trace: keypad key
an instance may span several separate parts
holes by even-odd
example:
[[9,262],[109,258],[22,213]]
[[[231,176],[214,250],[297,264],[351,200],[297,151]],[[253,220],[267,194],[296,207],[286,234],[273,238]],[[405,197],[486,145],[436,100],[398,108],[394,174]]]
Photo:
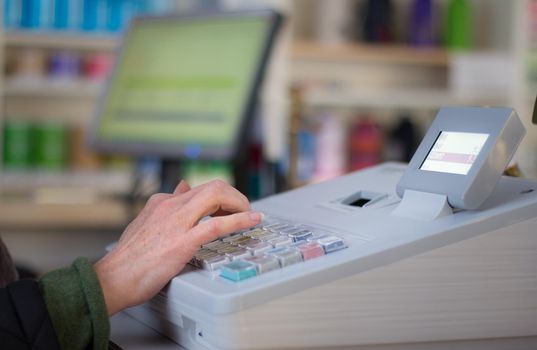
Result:
[[244,236],[246,236],[254,238],[258,238],[260,236],[265,235],[268,233],[264,230],[262,229],[257,229],[253,230],[243,233]]
[[208,249],[215,250],[219,247],[226,244],[226,243],[223,242],[219,240],[215,240],[215,241],[210,242],[206,244],[202,245],[202,248]]
[[242,248],[238,248],[237,246],[237,249],[233,251],[226,253],[226,256],[232,260],[236,260],[252,256],[252,254],[249,250]]
[[308,242],[314,242],[318,240],[319,239],[329,236],[330,235],[324,232],[313,232],[312,236],[308,238],[307,239]]
[[275,238],[268,241],[268,243],[272,245],[275,248],[286,247],[292,244],[293,242],[293,240],[289,237],[281,236],[279,236]]
[[244,248],[248,248],[248,247],[256,244],[260,242],[260,240],[254,238],[250,238],[250,240],[245,241],[239,244],[239,247]]
[[280,265],[278,259],[270,256],[255,256],[253,257],[245,258],[244,260],[255,265],[258,274],[262,274],[270,271],[279,269]]
[[286,229],[280,230],[280,233],[284,235],[288,235],[296,233],[301,231],[305,229],[304,228],[298,227],[291,227]]
[[216,251],[220,254],[225,254],[234,252],[240,249],[239,247],[229,244],[225,245],[227,246],[222,246],[222,247],[217,249]]
[[319,244],[314,242],[306,242],[308,243],[299,244],[296,248],[301,254],[304,261],[306,261],[317,257],[322,256],[325,254],[323,247]]
[[302,261],[302,256],[300,252],[295,249],[289,248],[276,248],[266,253],[267,256],[271,256],[275,258],[279,261],[281,267],[285,267]]
[[239,246],[246,243],[251,240],[252,240],[252,238],[248,236],[241,236],[241,237],[229,243],[234,245],[236,246]]
[[239,233],[235,233],[222,239],[222,242],[233,244],[233,242],[237,240],[242,238],[243,236],[243,235]]
[[282,236],[276,233],[273,233],[269,231],[264,231],[266,232],[265,235],[261,235],[257,237],[256,238],[262,241],[267,242],[271,240],[276,238],[280,238]]
[[220,276],[235,282],[247,279],[253,277],[257,275],[257,270],[255,265],[249,262],[242,260],[237,260],[231,262],[227,264],[222,265],[220,269]]
[[208,271],[216,271],[223,265],[230,262],[230,259],[225,256],[221,255],[217,255],[212,257],[206,258],[201,261],[202,268]]
[[266,242],[259,242],[255,243],[250,243],[244,248],[248,249],[255,257],[255,255],[259,255],[263,253],[272,249],[273,249],[273,247],[270,243]]
[[347,247],[346,243],[340,238],[336,236],[328,236],[317,240],[316,242],[322,246],[326,254],[340,250]]
[[309,238],[313,236],[313,233],[309,230],[305,230],[304,229],[288,234],[289,237],[293,239],[294,242],[302,241],[306,241]]
[[291,228],[292,226],[288,224],[280,223],[276,223],[274,224],[269,225],[262,227],[266,230],[274,232],[280,232],[281,230]]

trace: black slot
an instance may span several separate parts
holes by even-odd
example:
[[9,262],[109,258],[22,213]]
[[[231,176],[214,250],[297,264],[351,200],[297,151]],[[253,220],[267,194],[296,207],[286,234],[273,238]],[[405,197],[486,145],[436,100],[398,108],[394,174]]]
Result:
[[363,198],[358,198],[358,199],[348,204],[348,205],[358,207],[362,207],[371,201],[371,199]]

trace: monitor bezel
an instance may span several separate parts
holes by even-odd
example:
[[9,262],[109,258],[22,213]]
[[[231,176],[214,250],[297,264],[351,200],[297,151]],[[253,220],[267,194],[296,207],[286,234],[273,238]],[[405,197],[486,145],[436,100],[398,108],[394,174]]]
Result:
[[[514,110],[510,108],[451,107],[443,107],[439,112],[419,146],[397,186],[397,193],[401,198],[407,189],[423,192],[445,195],[453,208],[472,209],[479,207],[495,187],[508,162],[514,154],[525,133],[524,129]],[[466,175],[426,170],[422,170],[421,166],[430,152],[440,134],[445,131],[450,132],[481,133],[489,135],[479,154]]]
[[[164,159],[184,160],[189,159],[212,160],[232,160],[239,157],[244,150],[242,146],[246,140],[248,133],[247,129],[253,119],[265,73],[276,36],[281,26],[283,19],[282,14],[270,9],[260,9],[261,10],[227,11],[209,11],[184,14],[178,14],[162,16],[144,16],[133,19],[124,34],[116,51],[116,62],[106,83],[105,89],[99,98],[98,105],[91,125],[88,139],[89,147],[100,153],[109,154],[126,155],[143,157],[152,156]],[[260,52],[260,56],[251,81],[248,95],[242,108],[238,130],[231,144],[227,146],[215,145],[204,145],[199,153],[194,158],[189,151],[191,144],[157,142],[145,142],[130,140],[110,140],[100,138],[98,130],[102,120],[109,93],[123,57],[129,37],[134,27],[140,23],[174,21],[191,21],[224,18],[261,18],[268,22],[263,44]]]

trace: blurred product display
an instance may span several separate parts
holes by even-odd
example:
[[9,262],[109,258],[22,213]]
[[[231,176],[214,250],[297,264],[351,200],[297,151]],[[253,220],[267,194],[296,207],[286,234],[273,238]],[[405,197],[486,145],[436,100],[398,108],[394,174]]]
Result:
[[338,176],[343,174],[346,170],[345,147],[345,130],[341,119],[336,116],[330,115],[324,115],[321,120],[318,131],[316,144],[315,171],[313,178],[314,182],[324,181]]
[[464,0],[449,0],[446,16],[445,37],[445,46],[451,49],[469,49],[472,44],[472,24],[473,26],[472,13],[468,1]]
[[3,127],[3,164],[6,169],[28,169],[31,164],[31,125],[29,122],[17,120],[6,121]]
[[383,147],[383,138],[381,130],[377,123],[367,117],[360,119],[353,124],[351,128],[349,158],[349,166],[352,171],[361,169],[375,165],[381,162],[381,159]]
[[319,42],[336,44],[348,41],[364,42],[370,44],[409,44],[416,47],[426,47],[441,46],[452,49],[469,49],[473,42],[473,29],[474,23],[472,9],[469,2],[464,0],[451,0],[447,1],[431,0],[394,1],[390,0],[366,0],[353,2],[344,1],[332,2],[321,2],[319,13],[318,28],[318,38]]
[[419,138],[417,134],[416,128],[409,115],[404,114],[399,116],[397,125],[390,132],[390,136],[388,140],[387,152],[391,154],[385,158],[388,160],[392,160],[404,162],[409,162],[413,155],[418,145]]
[[26,87],[31,88],[35,86],[41,86],[46,89],[46,83],[51,83],[55,85],[79,83],[97,83],[105,81],[112,68],[113,62],[113,55],[106,53],[93,53],[87,54],[68,50],[48,51],[31,48],[25,48],[14,51],[9,57],[9,61],[13,62],[12,68],[7,70],[6,82],[11,86]]
[[313,177],[315,172],[316,156],[316,137],[314,132],[305,128],[300,129],[297,135],[298,147],[297,172],[298,181],[302,182],[309,181]]
[[361,23],[363,23],[363,38],[365,42],[372,43],[388,43],[394,41],[393,22],[393,8],[391,0],[367,0],[363,8],[360,12]]
[[83,69],[84,77],[90,80],[94,81],[98,81],[105,80],[112,69],[114,58],[110,55],[100,53],[96,53],[85,57],[83,64]]
[[73,53],[69,52],[62,51],[53,54],[49,60],[49,64],[48,75],[50,79],[57,80],[62,80],[71,81],[75,80],[79,77],[80,73],[80,66],[81,64],[79,56]]
[[42,79],[46,74],[46,57],[45,53],[41,50],[36,49],[32,48],[25,48],[17,51],[17,59],[13,59],[15,60],[13,76],[17,77],[17,79],[31,82]]
[[32,141],[31,143],[33,163],[37,169],[56,170],[61,170],[67,168],[68,154],[68,132],[66,127],[61,123],[50,121],[33,126],[34,127]]
[[72,31],[113,33],[124,29],[132,17],[140,15],[155,15],[168,13],[175,8],[175,0],[4,0],[4,27],[12,30],[17,29],[37,31]]
[[355,114],[350,120],[340,113],[333,113],[328,116],[325,111],[322,118],[318,122],[316,128],[309,118],[305,120],[297,135],[298,149],[297,172],[297,179],[299,184],[323,181],[342,174],[372,166],[385,161],[391,161],[408,162],[416,150],[419,137],[417,128],[414,121],[415,117],[409,113],[395,113],[393,117],[395,122],[384,125],[376,122],[379,116],[372,112]]
[[415,0],[412,7],[411,12],[410,35],[410,43],[416,46],[431,46],[437,44],[435,25],[435,10],[433,0]]

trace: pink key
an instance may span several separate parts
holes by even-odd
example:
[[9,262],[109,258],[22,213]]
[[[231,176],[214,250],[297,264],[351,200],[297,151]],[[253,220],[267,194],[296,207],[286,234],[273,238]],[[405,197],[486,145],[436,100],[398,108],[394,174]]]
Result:
[[314,242],[310,242],[297,246],[299,247],[295,247],[301,252],[304,261],[308,260],[324,255],[324,250],[322,246]]

